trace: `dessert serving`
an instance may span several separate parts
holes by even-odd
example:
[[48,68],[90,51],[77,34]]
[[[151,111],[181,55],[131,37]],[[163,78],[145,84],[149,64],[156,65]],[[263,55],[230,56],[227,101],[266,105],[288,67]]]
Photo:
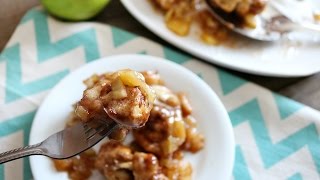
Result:
[[[202,4],[204,0],[151,0],[151,3],[155,5],[156,8],[161,10],[164,15],[167,28],[176,34],[180,36],[185,36],[189,34],[192,24],[197,24],[200,30],[200,37],[202,41],[208,44],[217,45],[223,43],[230,36],[229,31],[227,28],[216,20],[207,8],[203,8]],[[235,24],[244,28],[256,28],[256,23],[254,19],[255,15],[256,15],[262,12],[266,4],[266,0],[211,0],[212,5],[223,12],[225,16],[232,20]]]
[[[75,112],[66,125],[70,126],[80,121],[89,121],[95,118],[99,118],[109,121],[115,121],[121,124],[109,137],[112,139],[102,144],[98,152],[92,149],[88,150],[73,158],[62,160],[54,160],[55,167],[59,171],[67,171],[70,179],[88,179],[94,170],[99,170],[107,180],[126,179],[146,180],[149,179],[169,180],[174,179],[192,179],[192,165],[188,162],[184,160],[184,152],[196,153],[204,147],[204,138],[202,134],[197,131],[197,123],[196,119],[192,117],[192,108],[185,93],[180,92],[176,93],[170,90],[164,83],[159,74],[155,71],[147,71],[139,73],[131,70],[121,70],[113,73],[107,73],[100,75],[93,75],[84,82],[87,87],[83,94],[82,98],[75,106]],[[133,140],[129,143],[124,143],[123,141],[129,131],[132,131]]]

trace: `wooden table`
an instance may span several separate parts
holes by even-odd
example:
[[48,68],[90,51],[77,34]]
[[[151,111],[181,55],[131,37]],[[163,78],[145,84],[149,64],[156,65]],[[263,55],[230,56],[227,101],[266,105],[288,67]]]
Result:
[[[228,71],[250,81],[252,81],[260,85],[286,96],[310,106],[316,109],[320,110],[320,93],[320,77],[320,73],[309,77],[297,78],[279,78],[265,77],[242,73],[230,70],[226,70]],[[92,20],[116,26],[148,38],[171,47],[171,45],[162,40],[143,26],[129,14],[118,0],[113,0],[99,15]],[[36,0],[2,0],[0,7],[0,51],[2,50],[10,37],[19,21],[25,12],[32,7],[36,6],[40,3]]]

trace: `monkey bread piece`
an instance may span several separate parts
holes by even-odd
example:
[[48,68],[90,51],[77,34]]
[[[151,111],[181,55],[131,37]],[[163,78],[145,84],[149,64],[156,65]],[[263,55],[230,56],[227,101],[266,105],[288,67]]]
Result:
[[190,163],[174,157],[166,157],[160,159],[160,166],[161,164],[163,174],[169,178],[171,180],[191,180],[192,178],[192,167]]
[[150,71],[144,71],[140,73],[144,76],[145,80],[145,82],[149,85],[163,85],[164,83],[164,82],[161,78],[159,73],[157,71],[153,71],[149,70]]
[[200,133],[198,132],[197,127],[196,119],[189,115],[190,116],[185,117],[184,120],[186,127],[186,139],[182,147],[185,150],[195,153],[203,149],[204,145],[204,136]]
[[118,126],[117,128],[116,126],[116,130],[115,128],[108,137],[110,138],[108,139],[112,139],[118,141],[123,141],[129,132],[131,130],[123,126]]
[[161,171],[168,179],[173,180],[191,180],[192,178],[192,167],[190,163],[183,160],[184,156],[183,152],[180,150],[178,150],[173,153],[168,155],[169,156],[163,156],[158,158],[159,160],[159,164],[161,168]]
[[172,107],[176,107],[180,105],[180,102],[178,96],[171,91],[171,90],[164,86],[160,85],[153,85],[152,87],[156,95],[157,99],[158,100],[154,103],[156,104],[163,103],[167,105]]
[[97,169],[101,171],[105,176],[108,180],[116,180],[121,179],[128,180],[133,179],[133,175],[131,171],[132,169],[132,163],[133,155],[132,150],[128,147],[121,144],[120,142],[112,140],[102,145],[99,151],[95,164]]
[[95,151],[93,149],[89,149],[74,157],[68,159],[58,160],[53,160],[54,164],[55,167],[57,171],[65,171],[68,173],[68,177],[73,180],[80,180],[87,179],[91,176],[92,172],[92,171],[95,167],[95,163],[96,155]]
[[112,73],[107,73],[99,76],[95,75],[84,81],[88,88],[84,91],[83,96],[76,106],[75,113],[81,120],[85,122],[93,118],[101,118],[106,120],[111,119],[128,128],[137,128],[143,126],[147,121],[155,99],[155,95],[153,91],[145,82],[143,75],[133,70],[125,69],[127,70],[122,70]]
[[149,153],[137,152],[133,154],[133,173],[135,180],[169,180],[165,175],[161,173],[161,168],[159,165],[157,157],[154,155]]
[[170,90],[164,86],[156,85],[152,86],[155,91],[157,99],[152,110],[151,109],[149,120],[144,127],[133,131],[134,137],[137,143],[147,151],[155,154],[159,156],[165,156],[172,153],[177,150],[183,143],[185,141],[186,135],[185,125],[183,120],[180,106],[181,104],[177,95]]
[[148,119],[155,99],[155,95],[153,91],[145,82],[143,75],[135,71],[129,70],[124,70],[116,72],[117,76],[112,83],[112,91],[105,95],[102,99],[105,109],[106,113],[113,119],[123,125],[136,128],[144,126]]
[[144,127],[133,131],[133,134],[136,141],[142,148],[148,152],[153,153],[159,156],[166,156],[174,152],[179,149],[179,148],[184,142],[186,138],[186,131],[184,122],[182,119],[182,114],[180,109],[169,106],[165,104],[155,104],[153,110],[152,108],[151,114],[149,120]]

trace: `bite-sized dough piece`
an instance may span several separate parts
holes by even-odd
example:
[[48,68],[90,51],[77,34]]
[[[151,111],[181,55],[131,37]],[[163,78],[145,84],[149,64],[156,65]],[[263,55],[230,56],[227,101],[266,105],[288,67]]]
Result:
[[133,175],[131,171],[132,167],[132,163],[133,155],[132,150],[128,147],[121,144],[120,142],[112,140],[102,145],[100,149],[95,163],[98,170],[99,169],[103,173],[108,180],[117,180],[122,179],[126,180],[133,179]]
[[192,178],[192,167],[190,163],[189,162],[185,162],[179,159],[169,158],[165,159],[161,159],[160,163],[162,168],[162,172],[171,180],[191,180]]
[[135,152],[133,158],[133,172],[135,180],[169,180],[165,175],[161,173],[161,168],[159,165],[159,163],[157,157],[152,154],[139,152]]
[[57,159],[53,160],[54,164],[55,167],[57,171],[65,171],[67,172],[70,179],[75,180],[80,180],[87,179],[91,176],[92,172],[92,171],[95,167],[95,163],[96,155],[95,151],[93,149],[89,149],[81,153],[81,154],[71,158],[59,160]]
[[[133,133],[137,143],[147,151],[155,154],[161,156],[165,156],[172,153],[177,150],[184,143],[186,136],[186,131],[184,122],[182,118],[182,113],[180,109],[180,105],[178,97],[172,93],[167,89],[157,87],[159,88],[155,88],[156,93],[159,100],[155,103],[154,107],[151,112],[149,120],[144,127],[136,130],[135,129]],[[169,104],[174,105],[174,106],[167,105]]]
[[160,74],[156,71],[145,71],[141,72],[145,79],[145,82],[149,85],[163,85],[164,83],[160,76]]
[[[148,119],[155,99],[155,95],[152,89],[146,83],[143,75],[142,74],[132,70],[126,69],[127,70],[122,70],[112,73],[108,73],[100,75],[94,75],[83,82],[87,85],[87,89],[84,91],[82,99],[78,102],[75,109],[75,113],[78,117],[80,119],[85,122],[96,119],[107,121],[114,121],[127,128],[137,128],[145,125]],[[122,135],[123,138],[124,131],[121,131]],[[121,135],[113,135],[119,137]]]
[[202,149],[204,146],[204,136],[200,133],[198,132],[197,128],[197,124],[195,118],[194,118],[190,115],[186,117],[185,116],[184,120],[186,127],[186,139],[182,147],[184,148],[182,149],[189,151],[193,153],[195,153]]

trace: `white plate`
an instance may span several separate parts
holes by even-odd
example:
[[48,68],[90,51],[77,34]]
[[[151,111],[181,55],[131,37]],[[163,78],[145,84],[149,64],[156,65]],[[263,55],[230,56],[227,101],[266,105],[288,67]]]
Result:
[[[320,71],[320,45],[320,37],[315,34],[307,33],[296,33],[289,36],[293,39],[309,39],[309,41],[269,43],[264,43],[239,37],[235,48],[231,48],[223,46],[212,46],[206,45],[199,40],[199,33],[195,30],[191,32],[189,36],[183,37],[179,37],[166,28],[164,21],[163,15],[155,11],[151,6],[148,0],[121,0],[121,1],[128,11],[147,28],[168,42],[202,59],[228,68],[259,75],[286,77],[304,76],[313,74]],[[317,3],[317,7],[320,8],[319,3]],[[308,1],[317,1],[315,0],[305,0]]]
[[[82,81],[94,73],[101,73],[109,71],[115,71],[120,69],[129,68],[139,71],[146,70],[158,70],[160,74],[165,81],[167,86],[176,91],[182,91],[186,92],[194,109],[193,114],[198,121],[199,127],[199,131],[203,133],[206,139],[206,143],[204,149],[196,155],[187,155],[186,159],[191,162],[194,168],[194,179],[211,179],[215,176],[215,179],[229,179],[232,171],[234,158],[234,150],[235,146],[232,128],[227,112],[217,96],[208,85],[192,72],[176,64],[161,58],[143,55],[121,55],[103,58],[86,65],[79,69],[73,72],[56,85],[44,101],[38,110],[32,125],[30,137],[30,144],[34,144],[40,142],[53,133],[63,129],[67,117],[72,110],[72,104],[79,100],[85,87]],[[58,180],[67,179],[67,174],[58,172],[54,168],[50,159],[43,156],[32,156],[30,159],[31,169],[35,179],[42,180]]]

